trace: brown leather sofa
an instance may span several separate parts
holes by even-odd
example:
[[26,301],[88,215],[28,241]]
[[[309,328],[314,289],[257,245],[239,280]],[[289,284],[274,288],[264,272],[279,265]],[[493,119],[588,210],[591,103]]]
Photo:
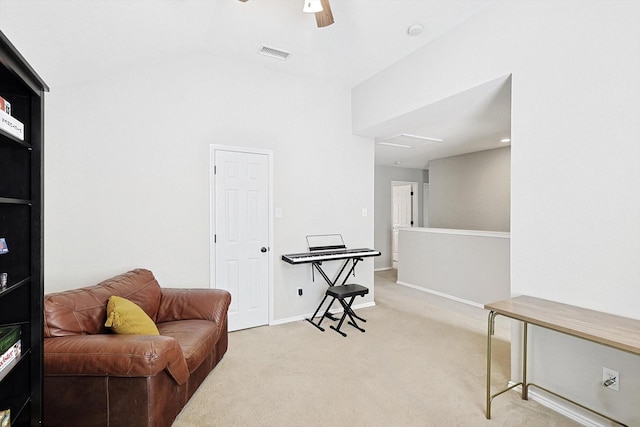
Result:
[[[227,350],[227,312],[231,299],[229,292],[213,289],[177,289],[161,288],[151,272],[143,269],[136,269],[93,286],[45,295],[44,303],[44,398],[43,421],[47,427],[68,426],[170,426],[180,411]],[[161,335],[117,335],[105,327],[107,301],[112,294],[123,297],[139,305],[156,324]]]

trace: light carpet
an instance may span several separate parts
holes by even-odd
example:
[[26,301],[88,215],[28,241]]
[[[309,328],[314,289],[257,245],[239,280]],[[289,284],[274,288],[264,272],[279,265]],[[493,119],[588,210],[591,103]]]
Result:
[[[250,427],[325,426],[488,426],[571,427],[580,425],[533,401],[522,401],[514,390],[494,399],[491,420],[485,418],[487,312],[478,308],[396,284],[395,269],[376,273],[375,306],[358,310],[358,314],[366,319],[365,334],[345,324],[346,339],[327,327],[323,333],[305,321],[229,333],[229,350],[175,420],[173,427],[226,426]],[[493,362],[493,392],[505,386],[510,372],[510,351],[508,322],[497,323]]]

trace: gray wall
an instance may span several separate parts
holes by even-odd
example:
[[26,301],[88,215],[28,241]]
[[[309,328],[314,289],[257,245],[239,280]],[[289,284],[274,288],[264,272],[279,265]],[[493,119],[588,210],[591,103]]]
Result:
[[429,227],[473,230],[510,231],[510,172],[511,146],[429,161],[430,183],[429,208]]
[[460,230],[441,230],[430,228],[411,228],[400,230],[399,239],[398,283],[400,283],[482,307],[486,304],[510,297],[510,242],[509,233]]
[[423,183],[428,182],[428,171],[419,169],[402,168],[383,166],[375,166],[375,189],[374,202],[375,212],[374,225],[375,229],[374,234],[374,247],[378,250],[382,252],[382,256],[374,258],[374,268],[379,269],[390,268],[392,265],[392,257],[391,253],[392,247],[391,235],[392,209],[391,203],[392,193],[392,181],[399,181],[418,182],[418,193],[416,199],[418,206],[418,218],[415,225],[422,226],[422,189]]

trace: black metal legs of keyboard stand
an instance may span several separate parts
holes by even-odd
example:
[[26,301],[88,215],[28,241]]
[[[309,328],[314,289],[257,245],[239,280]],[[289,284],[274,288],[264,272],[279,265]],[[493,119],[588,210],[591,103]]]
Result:
[[[366,332],[363,328],[359,327],[355,319],[356,318],[364,323],[366,320],[358,316],[351,308],[351,307],[356,296],[363,296],[368,294],[368,288],[355,284],[348,284],[339,286],[332,286],[328,288],[323,299],[313,315],[310,319],[305,319],[322,331],[325,329],[320,326],[326,316],[332,320],[339,320],[329,312],[334,302],[338,300],[343,308],[343,313],[336,328],[332,324],[330,327],[345,337],[348,335],[340,330],[347,316],[349,317],[348,325],[349,324],[362,332]],[[333,298],[316,325],[313,321],[329,296]]]

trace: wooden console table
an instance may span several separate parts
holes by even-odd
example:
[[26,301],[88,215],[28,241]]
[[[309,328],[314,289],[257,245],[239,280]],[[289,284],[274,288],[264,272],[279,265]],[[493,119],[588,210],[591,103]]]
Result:
[[[485,305],[485,309],[490,310],[488,321],[487,356],[487,375],[486,418],[491,419],[491,404],[493,399],[499,395],[518,386],[522,386],[522,400],[528,400],[528,386],[534,386],[616,423],[624,426],[625,424],[535,384],[527,382],[527,326],[530,324],[563,333],[640,356],[640,320],[632,319],[551,301],[528,296],[520,296]],[[522,355],[522,381],[492,395],[491,390],[491,345],[495,319],[499,315],[523,322]]]

